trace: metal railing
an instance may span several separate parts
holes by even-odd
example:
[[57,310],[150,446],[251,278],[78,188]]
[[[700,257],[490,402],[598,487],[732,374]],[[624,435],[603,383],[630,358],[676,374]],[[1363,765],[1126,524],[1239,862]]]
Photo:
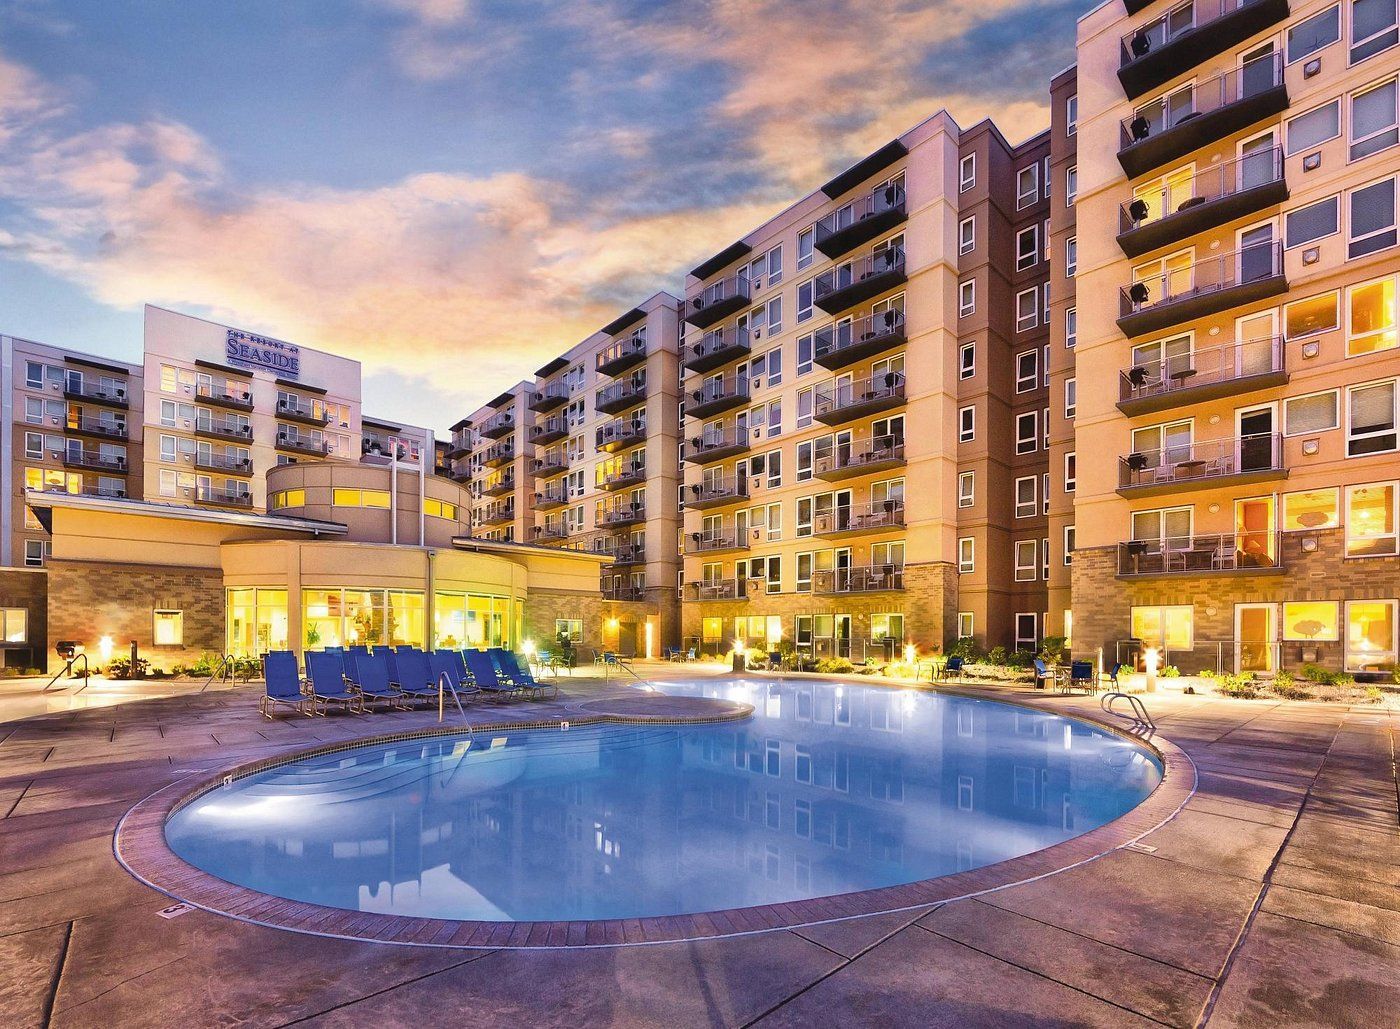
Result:
[[63,462],[66,464],[94,470],[104,470],[125,472],[128,466],[126,457],[118,455],[103,455],[100,451],[86,450],[79,450],[75,448],[64,451]]
[[1123,233],[1184,214],[1196,208],[1251,189],[1282,182],[1285,175],[1282,148],[1274,147],[1212,166],[1195,168],[1190,176],[1179,178],[1169,177],[1158,189],[1148,192],[1139,192],[1129,201],[1122,204],[1119,211],[1119,232]]
[[904,209],[906,199],[903,186],[888,184],[856,198],[841,208],[818,220],[814,227],[814,240],[818,246],[827,239],[871,217]]
[[1159,100],[1139,108],[1135,114],[1120,123],[1120,150],[1176,128],[1195,118],[1258,95],[1283,84],[1283,54],[1274,54],[1200,82],[1183,86]]
[[846,262],[817,276],[813,284],[813,299],[817,304],[824,299],[869,279],[886,274],[903,272],[905,265],[905,252],[902,246],[883,248]]
[[1198,29],[1203,29],[1219,19],[1261,0],[1187,0],[1156,18],[1123,35],[1120,41],[1120,67],[1124,67]]
[[647,433],[646,418],[632,418],[630,419],[616,419],[598,428],[595,437],[595,445],[600,448],[611,445],[624,445],[644,441]]
[[292,448],[315,453],[324,454],[329,453],[329,445],[322,439],[317,439],[314,435],[295,432],[284,429],[279,429],[277,435],[277,446],[285,448]]
[[620,361],[626,361],[646,352],[647,346],[645,327],[622,339],[615,341],[597,355],[595,359],[595,370],[606,373],[608,367]]
[[905,526],[905,501],[892,499],[856,507],[839,507],[831,511],[815,515],[813,522],[814,533],[818,535],[839,532],[888,529]]
[[251,507],[254,501],[250,492],[240,490],[220,489],[210,487],[197,487],[195,496],[197,501],[239,507]]
[[645,478],[646,474],[645,461],[630,463],[612,471],[605,473],[598,484],[606,489],[635,483]]
[[602,599],[616,601],[639,601],[645,599],[645,587],[627,584],[604,583],[601,588]]
[[1157,450],[1135,452],[1119,459],[1119,489],[1127,489],[1156,486],[1175,483],[1194,483],[1241,474],[1280,471],[1284,468],[1282,438],[1278,432],[1170,445]]
[[688,402],[696,406],[701,406],[732,399],[747,399],[750,394],[750,380],[748,376],[739,376],[731,374],[707,380],[697,389],[691,391]]
[[1191,575],[1252,570],[1258,571],[1281,568],[1280,537],[1277,532],[1251,532],[1208,534],[1119,542],[1117,558],[1117,574],[1121,576]]
[[686,598],[696,602],[746,599],[749,581],[745,579],[724,579],[685,583]]
[[692,533],[685,539],[685,549],[687,554],[702,554],[719,551],[748,548],[747,536],[734,529],[726,530],[722,529],[717,532]]
[[196,400],[214,403],[227,403],[249,408],[253,406],[252,393],[240,384],[233,386],[226,380],[215,380],[210,383],[196,383],[194,395]]
[[903,461],[905,456],[905,444],[902,436],[885,435],[877,437],[852,439],[849,443],[837,443],[830,454],[817,458],[815,468],[817,475],[845,470],[855,470],[868,465],[878,465],[893,461]]
[[569,433],[570,429],[568,419],[562,416],[556,415],[549,417],[533,426],[531,430],[531,440],[538,440],[547,436],[558,440]]
[[707,461],[710,454],[721,451],[728,451],[732,448],[748,449],[750,445],[748,431],[735,426],[719,431],[707,431],[686,440],[683,446],[682,461]]
[[483,463],[503,462],[513,460],[515,455],[515,449],[513,441],[508,441],[503,443],[498,443],[489,447],[483,452],[482,459]]
[[1164,307],[1231,288],[1283,275],[1283,250],[1281,241],[1270,241],[1246,246],[1236,251],[1213,256],[1184,266],[1164,269],[1160,274],[1139,280],[1128,286],[1120,287],[1120,318]]
[[621,525],[629,525],[645,519],[645,505],[641,503],[632,503],[603,511],[599,524],[605,528]]
[[220,454],[201,455],[197,453],[195,459],[196,468],[218,471],[230,471],[242,474],[250,474],[252,470],[252,463],[250,458],[243,458]]
[[548,523],[544,525],[533,527],[532,534],[534,539],[543,541],[562,540],[566,539],[572,534],[568,524],[560,522],[558,523]]
[[552,475],[557,474],[567,469],[570,463],[567,453],[561,449],[547,451],[533,460],[532,467],[532,472],[537,475]]
[[197,418],[194,431],[236,439],[250,439],[252,435],[251,425],[230,419],[201,419]]
[[896,309],[891,309],[880,313],[846,320],[818,329],[814,334],[814,358],[819,361],[827,357],[835,357],[845,350],[903,336],[904,332],[904,311]]
[[128,439],[128,428],[126,421],[112,421],[89,417],[82,417],[74,418],[69,416],[67,428],[71,430],[118,439]]
[[514,412],[508,410],[496,413],[477,427],[480,434],[487,437],[493,437],[513,430],[515,423]]
[[1283,371],[1285,350],[1283,338],[1277,336],[1251,340],[1231,342],[1135,366],[1119,373],[1119,402],[1124,403],[1234,380]]
[[541,503],[562,505],[569,502],[567,491],[562,488],[547,488],[536,493],[536,500],[537,504]]
[[813,592],[821,594],[838,594],[904,590],[904,569],[901,565],[886,564],[814,571],[812,580]]
[[687,299],[686,303],[690,311],[698,311],[715,304],[740,298],[747,301],[751,294],[747,269],[722,278],[706,287]]
[[749,352],[751,348],[752,331],[746,326],[730,326],[724,328],[708,331],[703,334],[698,342],[690,346],[688,355],[684,355],[689,362],[701,361],[719,355],[727,355],[735,359]]
[[640,403],[646,399],[647,387],[645,376],[639,378],[629,379],[613,383],[598,390],[595,395],[595,407],[600,409],[634,400]]
[[905,397],[905,379],[902,372],[886,372],[872,377],[828,382],[816,389],[814,399],[814,416],[819,418],[869,404],[880,404],[886,401],[903,401]]
[[284,397],[277,400],[276,407],[276,413],[280,416],[289,416],[324,422],[329,421],[329,416],[322,405],[307,401],[293,400]]
[[531,399],[531,404],[541,404],[562,403],[568,400],[569,390],[567,386],[561,382],[557,382],[548,385],[541,390],[534,392]]
[[714,501],[740,500],[749,498],[748,478],[733,476],[728,477],[715,477],[688,486],[689,502],[693,504]]
[[71,380],[65,380],[63,391],[64,395],[71,398],[82,400],[96,400],[124,404],[128,404],[128,396],[126,386],[105,387],[97,383],[82,383],[75,386]]

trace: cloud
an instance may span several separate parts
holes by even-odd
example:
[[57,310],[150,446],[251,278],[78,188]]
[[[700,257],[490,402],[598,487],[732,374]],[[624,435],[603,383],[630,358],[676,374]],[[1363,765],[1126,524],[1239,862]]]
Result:
[[0,146],[16,134],[60,113],[61,106],[55,94],[31,70],[0,55]]

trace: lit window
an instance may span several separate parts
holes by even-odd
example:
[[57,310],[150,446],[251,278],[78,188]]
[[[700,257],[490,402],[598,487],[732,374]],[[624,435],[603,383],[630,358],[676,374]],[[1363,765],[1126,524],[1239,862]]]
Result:
[[1397,655],[1396,636],[1396,600],[1380,600],[1376,601],[1347,601],[1346,606],[1347,632],[1345,666],[1349,672],[1373,672],[1391,669],[1395,664]]
[[1290,340],[1334,330],[1339,327],[1339,294],[1335,291],[1291,303],[1285,308],[1285,334]]
[[1194,637],[1193,629],[1194,611],[1191,606],[1169,606],[1165,607],[1132,607],[1131,612],[1131,632],[1133,637],[1142,641],[1145,646],[1167,651],[1192,649]]
[[1337,642],[1340,638],[1340,630],[1338,604],[1334,602],[1284,602],[1283,607],[1283,637],[1284,641],[1323,642]]
[[1381,483],[1347,487],[1346,520],[1346,556],[1353,557],[1395,556],[1397,552],[1396,511],[1396,483]]
[[153,643],[157,646],[183,646],[183,612],[179,610],[158,610],[154,610]]
[[957,617],[957,623],[958,627],[957,632],[959,638],[971,638],[974,634],[974,614],[971,612],[958,612]]
[[5,608],[0,610],[0,638],[3,642],[11,644],[27,642],[27,608]]
[[1335,487],[1325,489],[1284,494],[1282,527],[1283,531],[1298,531],[1336,528],[1340,524],[1338,491]]

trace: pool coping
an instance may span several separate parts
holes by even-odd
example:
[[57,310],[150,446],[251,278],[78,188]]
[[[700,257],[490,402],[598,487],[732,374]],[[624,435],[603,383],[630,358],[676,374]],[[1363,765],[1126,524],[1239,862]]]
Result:
[[[115,858],[133,877],[177,902],[253,924],[326,937],[396,945],[456,949],[550,949],[653,945],[754,934],[916,909],[978,896],[1056,874],[1133,846],[1175,817],[1196,790],[1196,768],[1186,753],[1164,738],[1144,738],[1119,725],[1053,702],[1032,704],[962,689],[932,690],[1070,717],[1120,736],[1152,752],[1162,764],[1162,780],[1140,804],[1112,821],[1056,845],[990,865],[912,883],[777,904],[687,914],[626,919],[521,922],[457,920],[361,912],[280,898],[223,880],[184,861],[167,844],[163,827],[175,811],[228,782],[305,758],[395,742],[463,734],[462,726],[432,726],[300,748],[224,769],[194,773],[141,800],[122,816],[112,837]],[[747,719],[754,711],[751,705],[715,700],[722,708],[711,714],[644,715],[599,712],[569,717],[473,724],[473,731],[521,731],[604,724],[703,724]],[[823,681],[895,689],[909,685],[825,675]]]

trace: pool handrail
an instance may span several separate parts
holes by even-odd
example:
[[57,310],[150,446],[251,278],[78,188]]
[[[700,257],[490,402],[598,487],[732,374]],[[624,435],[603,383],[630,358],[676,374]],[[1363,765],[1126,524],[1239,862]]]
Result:
[[446,649],[437,649],[429,655],[429,665],[435,681],[446,675],[450,686],[457,692],[470,695],[480,693],[481,689],[467,671],[460,651]]

